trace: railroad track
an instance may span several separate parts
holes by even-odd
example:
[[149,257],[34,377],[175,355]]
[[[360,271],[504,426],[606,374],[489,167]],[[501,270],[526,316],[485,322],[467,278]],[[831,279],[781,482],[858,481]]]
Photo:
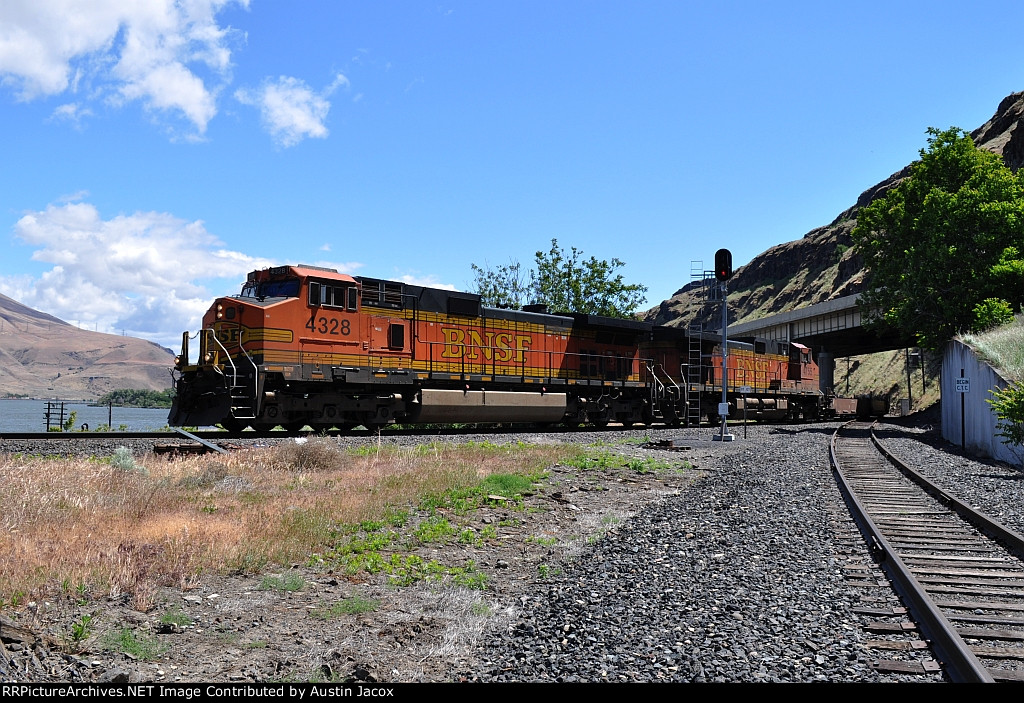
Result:
[[[541,427],[532,425],[435,428],[411,427],[380,429],[380,436],[417,436],[422,435],[455,436],[474,434],[594,433],[603,432],[615,433],[627,429],[638,429],[638,427],[626,428],[616,423],[605,426],[585,426],[577,427],[561,426]],[[182,439],[182,434],[177,428],[153,431],[115,431],[99,432],[81,431],[59,432],[6,432],[0,429],[0,440],[57,441],[138,439],[157,440],[165,439],[172,440]],[[326,436],[377,436],[378,430],[357,429],[349,430],[281,430],[229,432],[224,430],[190,430],[187,435],[213,441],[248,439],[285,439],[293,437]],[[657,426],[652,429],[676,429],[666,426]]]
[[862,534],[951,680],[959,682],[1024,681],[1024,538],[947,494],[887,452],[874,435],[870,423],[846,423],[832,437],[831,457],[836,478]]
[[64,432],[6,432],[0,429],[0,452],[13,444],[22,452],[25,446],[52,447],[57,444],[69,446],[81,443],[86,447],[91,440],[109,444],[127,440],[144,440],[153,442],[152,453],[164,455],[193,454],[230,451],[251,442],[276,442],[292,438],[326,436],[343,437],[373,437],[390,438],[413,437],[456,437],[470,435],[505,435],[551,433],[617,433],[629,428],[613,424],[600,427],[537,426],[524,424],[513,426],[461,427],[437,428],[410,427],[374,429],[332,430],[285,430],[229,432],[222,430],[205,430],[185,431],[180,428],[156,431]]

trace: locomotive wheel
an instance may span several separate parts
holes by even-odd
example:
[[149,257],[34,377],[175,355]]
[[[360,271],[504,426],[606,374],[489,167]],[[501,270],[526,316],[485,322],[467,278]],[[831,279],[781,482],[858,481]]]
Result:
[[226,418],[219,423],[222,428],[228,432],[233,433],[238,433],[244,430],[248,425],[243,421],[233,418]]

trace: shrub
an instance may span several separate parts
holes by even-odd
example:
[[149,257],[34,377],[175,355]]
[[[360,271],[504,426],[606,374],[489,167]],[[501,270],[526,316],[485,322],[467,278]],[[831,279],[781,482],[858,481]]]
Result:
[[974,322],[972,328],[977,331],[984,331],[1010,323],[1014,320],[1014,313],[1012,307],[1007,301],[996,298],[986,298],[974,306]]
[[995,397],[986,401],[994,407],[998,421],[998,435],[1004,439],[1004,443],[1019,448],[1024,444],[1024,386],[1017,384],[1012,384],[1004,389],[994,389],[989,392]]
[[132,454],[131,450],[123,446],[116,448],[111,459],[111,465],[118,469],[127,472],[140,470]]
[[292,469],[298,471],[324,471],[338,468],[345,460],[345,454],[333,440],[327,438],[319,437],[281,444],[276,448],[276,455],[279,460]]

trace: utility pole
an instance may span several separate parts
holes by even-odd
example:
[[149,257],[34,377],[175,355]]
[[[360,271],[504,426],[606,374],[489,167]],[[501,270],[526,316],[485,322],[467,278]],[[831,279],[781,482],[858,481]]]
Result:
[[910,354],[909,347],[905,347],[905,362],[907,381],[908,389],[907,387],[908,399],[908,410],[912,412],[912,404],[913,406],[912,398],[911,377]]

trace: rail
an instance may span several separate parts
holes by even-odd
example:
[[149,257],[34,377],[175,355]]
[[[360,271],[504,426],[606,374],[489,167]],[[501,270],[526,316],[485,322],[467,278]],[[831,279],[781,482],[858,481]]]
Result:
[[871,517],[868,505],[863,502],[847,473],[852,467],[843,465],[841,458],[849,464],[855,464],[859,474],[874,471],[876,463],[859,448],[846,445],[840,450],[840,440],[850,439],[844,434],[859,430],[863,434],[870,425],[854,421],[843,424],[833,435],[830,444],[830,459],[835,479],[857,525],[883,569],[887,572],[897,592],[913,615],[925,637],[931,640],[934,651],[945,664],[950,678],[957,682],[995,682],[994,677],[974,654],[953,625],[929,595],[882,530]]

